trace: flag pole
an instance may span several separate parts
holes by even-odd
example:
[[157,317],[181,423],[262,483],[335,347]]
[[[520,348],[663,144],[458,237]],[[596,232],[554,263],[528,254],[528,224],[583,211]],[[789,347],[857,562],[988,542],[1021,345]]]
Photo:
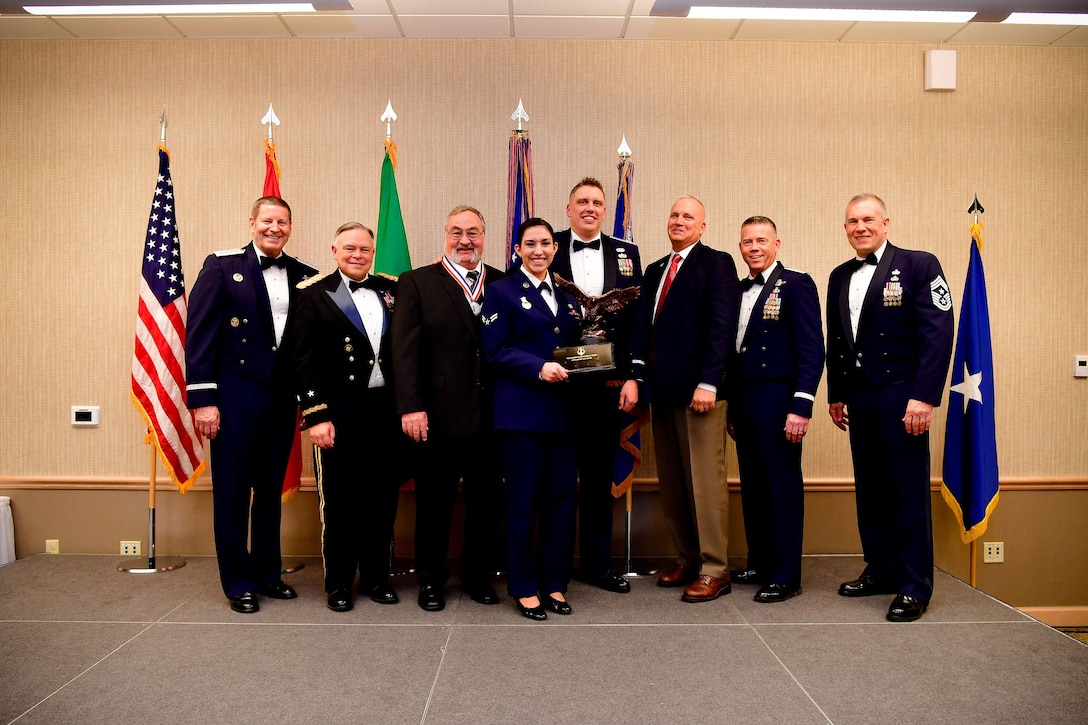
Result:
[[[644,572],[636,571],[633,560],[633,480],[625,492],[625,556],[623,577],[634,578],[657,574],[657,569],[652,569]],[[619,159],[618,167],[619,181],[619,192],[617,197],[616,213],[619,214],[621,198],[624,194],[625,181],[630,165],[630,160],[633,153],[623,133],[617,152]],[[614,236],[627,242],[631,242],[630,226],[626,223],[630,215],[629,195],[624,205],[624,218],[617,217],[614,226]],[[631,473],[632,478],[637,463],[634,463]],[[623,235],[619,234],[622,227]]]
[[[148,542],[147,559],[137,558],[126,559],[118,564],[117,570],[121,572],[143,574],[170,571],[185,566],[186,560],[179,557],[167,557],[157,558],[155,553],[156,541],[155,521],[156,505],[157,464],[156,459],[157,448],[156,437],[149,427],[145,438],[149,448],[150,466],[149,479]],[[165,149],[167,121],[166,105],[164,106],[160,121],[160,146]]]

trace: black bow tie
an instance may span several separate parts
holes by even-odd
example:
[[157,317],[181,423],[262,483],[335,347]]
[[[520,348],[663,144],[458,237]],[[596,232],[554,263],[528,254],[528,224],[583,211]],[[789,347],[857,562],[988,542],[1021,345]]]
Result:
[[282,269],[286,268],[286,257],[282,253],[279,257],[273,258],[266,256],[261,256],[260,261],[260,266],[262,270],[265,270],[272,266],[278,267]]
[[375,278],[368,275],[363,281],[349,280],[348,284],[350,292],[354,292],[360,288],[371,289],[376,289]]
[[765,280],[761,272],[754,278],[748,278],[740,281],[743,291],[748,291],[754,286],[762,286],[765,284]]
[[863,265],[867,264],[875,266],[878,264],[878,260],[875,254],[871,254],[862,259],[856,259],[852,260],[853,270],[859,270]]
[[573,252],[577,252],[587,248],[598,250],[601,248],[601,242],[599,238],[590,242],[586,242],[579,240],[573,240]]
[[541,282],[537,289],[542,293],[546,292],[552,295],[552,289],[550,285],[546,282]]

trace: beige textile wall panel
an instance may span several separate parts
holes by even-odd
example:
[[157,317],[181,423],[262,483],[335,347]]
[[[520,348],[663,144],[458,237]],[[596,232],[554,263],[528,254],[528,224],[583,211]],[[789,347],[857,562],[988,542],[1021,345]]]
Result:
[[[1000,465],[1004,477],[1088,476],[1088,381],[1072,379],[1072,355],[1088,353],[1088,244],[1083,243],[1088,221],[1088,48],[958,45],[958,91],[926,94],[922,85],[924,45],[643,41],[491,40],[5,41],[0,45],[0,291],[4,338],[0,376],[0,476],[137,477],[148,471],[142,423],[127,399],[141,252],[155,177],[159,114],[166,103],[185,276],[191,289],[205,254],[246,242],[249,205],[259,194],[264,173],[261,118],[271,100],[283,123],[276,130],[285,193],[297,221],[289,251],[331,271],[330,233],[347,219],[376,225],[385,103],[390,98],[399,117],[392,130],[401,152],[397,178],[413,260],[419,265],[438,258],[445,213],[459,202],[477,205],[488,220],[487,262],[502,265],[509,117],[521,97],[531,118],[537,213],[564,227],[567,191],[582,174],[598,176],[614,197],[616,149],[624,133],[635,153],[634,232],[646,263],[666,253],[664,226],[670,203],[681,194],[697,195],[708,207],[707,243],[736,253],[739,221],[751,214],[767,214],[779,223],[785,264],[812,272],[824,296],[828,272],[851,254],[842,230],[844,204],[856,191],[878,192],[889,204],[893,242],[935,252],[943,261],[958,312],[969,252],[967,208],[976,192],[987,209],[984,253],[993,326]],[[851,478],[847,438],[825,416],[822,390],[806,451],[805,471],[812,480]],[[101,405],[101,428],[75,430],[68,424],[70,404]],[[934,474],[940,476],[943,412],[933,430]],[[652,459],[639,475],[653,477]]]

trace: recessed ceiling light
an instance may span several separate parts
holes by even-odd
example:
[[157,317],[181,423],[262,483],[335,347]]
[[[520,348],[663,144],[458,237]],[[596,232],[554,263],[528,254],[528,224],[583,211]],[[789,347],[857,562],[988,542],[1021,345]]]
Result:
[[287,13],[317,12],[311,3],[264,3],[260,4],[230,3],[226,4],[149,5],[71,5],[23,6],[24,11],[34,15],[66,16],[79,15],[162,15],[197,14]]
[[954,23],[968,23],[974,16],[974,12],[883,10],[855,9],[768,8],[692,6],[687,17],[707,19],[746,19],[779,20],[874,22]]

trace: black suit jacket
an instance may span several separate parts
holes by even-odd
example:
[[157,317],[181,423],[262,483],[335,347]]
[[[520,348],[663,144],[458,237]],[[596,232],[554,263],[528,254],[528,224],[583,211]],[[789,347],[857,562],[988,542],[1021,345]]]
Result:
[[812,418],[813,400],[795,395],[800,392],[814,397],[823,371],[824,351],[821,310],[817,288],[809,274],[787,269],[779,262],[770,274],[758,295],[745,331],[739,352],[731,352],[727,375],[731,401],[738,387],[752,380],[781,379],[790,385],[795,394],[790,404],[789,412]]
[[635,344],[635,377],[639,379],[639,361],[651,362],[646,380],[652,400],[680,406],[689,404],[697,386],[701,383],[717,386],[719,400],[725,398],[725,377],[727,360],[735,336],[739,295],[739,285],[734,261],[730,255],[707,247],[700,241],[693,246],[678,271],[659,315],[654,319],[655,295],[672,257],[672,252],[647,267],[639,302]]
[[[400,275],[397,288],[397,307],[392,324],[392,358],[395,371],[396,408],[398,415],[426,411],[430,429],[445,436],[471,436],[491,419],[491,384],[483,362],[480,321],[473,313],[463,290],[440,262],[416,269]],[[485,296],[490,285],[506,275],[497,269],[483,264]]]
[[[643,279],[639,250],[636,245],[602,234],[601,238],[604,263],[604,278],[603,293],[619,288],[641,286]],[[631,331],[633,327],[636,305],[632,303],[619,311],[605,314],[604,327],[606,339],[614,345],[614,359],[617,365],[616,377],[621,380],[630,377],[631,343]],[[573,282],[570,257],[571,256],[571,229],[566,229],[555,234],[554,239],[557,245],[557,250],[549,271]]]
[[[292,322],[291,339],[298,391],[305,427],[330,420],[339,427],[361,416],[372,415],[375,411],[360,407],[369,393],[368,384],[374,366],[379,365],[389,387],[391,383],[392,366],[388,364],[389,337],[387,333],[394,303],[394,282],[382,277],[373,277],[384,313],[385,325],[380,350],[373,350],[349,291],[338,270],[301,288]],[[392,417],[392,410],[383,413]]]

